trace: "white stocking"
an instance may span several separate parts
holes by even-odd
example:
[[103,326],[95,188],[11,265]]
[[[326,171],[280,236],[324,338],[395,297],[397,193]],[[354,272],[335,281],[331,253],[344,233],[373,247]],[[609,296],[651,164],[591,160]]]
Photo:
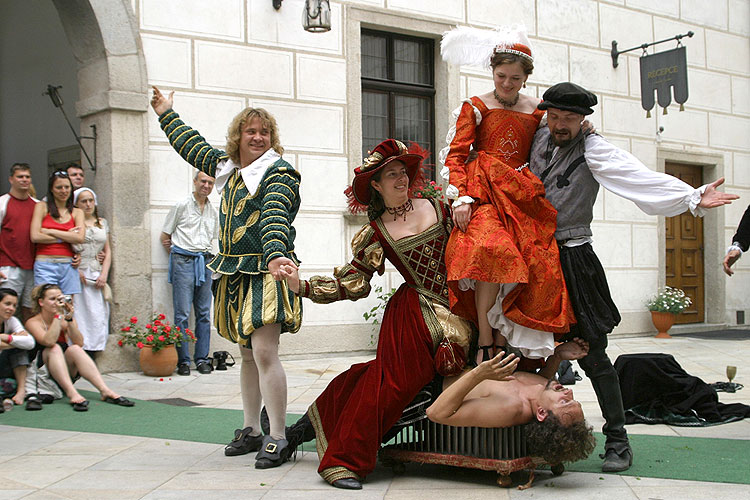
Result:
[[262,432],[259,423],[259,417],[261,405],[261,394],[259,386],[259,376],[257,367],[253,358],[253,350],[244,347],[240,347],[241,358],[242,356],[240,379],[244,418],[243,428],[251,426],[253,430],[252,435],[258,435]]
[[274,324],[265,326],[254,331],[252,335],[252,353],[257,369],[260,391],[268,413],[270,424],[270,436],[277,440],[285,438],[285,429],[287,398],[287,387],[286,376],[278,355],[280,325]]

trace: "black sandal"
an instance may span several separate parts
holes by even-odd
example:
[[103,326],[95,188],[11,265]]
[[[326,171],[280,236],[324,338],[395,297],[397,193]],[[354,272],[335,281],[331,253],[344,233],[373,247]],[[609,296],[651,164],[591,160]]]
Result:
[[74,411],[79,412],[84,412],[88,411],[89,401],[85,400],[81,402],[70,402],[71,405]]
[[478,349],[482,351],[482,362],[492,359],[492,352],[493,346],[491,345],[484,346],[478,345]]
[[243,429],[236,429],[234,438],[225,448],[225,456],[237,456],[246,454],[260,449],[262,441],[262,435],[252,436],[250,435],[253,431],[252,427],[247,427]]
[[267,469],[279,466],[288,460],[291,453],[288,441],[285,439],[275,440],[270,436],[263,436],[263,446],[256,456],[255,469]]

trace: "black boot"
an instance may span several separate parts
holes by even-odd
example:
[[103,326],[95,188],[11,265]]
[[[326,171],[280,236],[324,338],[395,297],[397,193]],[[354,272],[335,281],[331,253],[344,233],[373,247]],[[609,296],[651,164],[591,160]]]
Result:
[[628,469],[632,463],[633,456],[625,428],[625,416],[618,376],[608,357],[603,349],[595,349],[578,362],[592,383],[605,423],[602,430],[606,438],[603,470],[605,472],[623,471]]
[[298,421],[291,426],[286,427],[286,436],[290,449],[295,449],[303,443],[314,440],[316,436],[314,428],[306,412]]
[[633,459],[632,450],[628,448],[619,454],[613,449],[608,449],[604,455],[599,456],[604,459],[602,467],[602,472],[621,472],[629,469],[632,464]]

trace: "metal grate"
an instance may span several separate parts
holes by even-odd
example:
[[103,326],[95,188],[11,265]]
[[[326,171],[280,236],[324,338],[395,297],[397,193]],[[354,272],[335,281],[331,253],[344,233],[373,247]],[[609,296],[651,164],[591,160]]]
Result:
[[525,433],[525,426],[518,426],[503,428],[457,427],[439,424],[423,419],[403,429],[395,436],[392,447],[396,449],[411,451],[435,453],[501,460],[511,460],[527,456]]

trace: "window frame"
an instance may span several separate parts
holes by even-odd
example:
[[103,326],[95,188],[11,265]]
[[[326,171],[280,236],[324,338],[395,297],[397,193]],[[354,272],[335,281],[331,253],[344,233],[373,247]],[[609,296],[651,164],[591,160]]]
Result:
[[[395,103],[397,95],[429,98],[429,128],[428,132],[430,139],[430,158],[429,163],[434,163],[436,143],[436,121],[435,98],[436,94],[435,77],[436,73],[435,62],[435,40],[431,38],[413,36],[365,28],[360,29],[360,43],[363,35],[382,38],[386,39],[386,79],[363,76],[363,67],[360,67],[361,92],[369,91],[387,94],[387,137],[393,137],[396,126],[396,114]],[[394,55],[395,40],[402,40],[419,43],[427,48],[425,52],[429,57],[429,84],[419,83],[408,83],[395,81],[395,71],[396,63]],[[435,172],[433,167],[430,177],[434,180]],[[365,116],[363,108],[360,116]]]

